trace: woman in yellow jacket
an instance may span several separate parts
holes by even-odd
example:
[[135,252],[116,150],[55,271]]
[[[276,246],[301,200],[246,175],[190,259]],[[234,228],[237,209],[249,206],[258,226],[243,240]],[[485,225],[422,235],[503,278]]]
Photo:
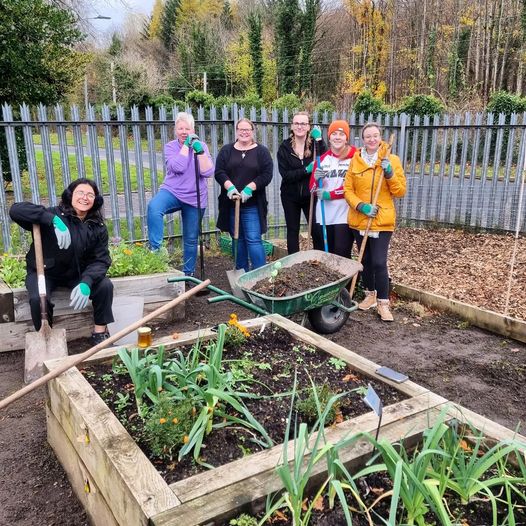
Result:
[[[406,181],[402,165],[398,156],[387,153],[388,144],[381,140],[382,134],[379,125],[375,123],[367,123],[362,129],[361,133],[364,146],[355,153],[345,177],[344,188],[344,196],[349,205],[348,222],[359,249],[362,243],[368,221],[373,218],[362,262],[364,267],[361,279],[365,288],[365,299],[357,306],[363,311],[377,306],[378,313],[383,321],[394,321],[389,306],[389,279],[387,265],[388,248],[395,225],[396,212],[393,197],[404,197],[406,190]],[[371,205],[383,170],[384,177],[376,205]]]

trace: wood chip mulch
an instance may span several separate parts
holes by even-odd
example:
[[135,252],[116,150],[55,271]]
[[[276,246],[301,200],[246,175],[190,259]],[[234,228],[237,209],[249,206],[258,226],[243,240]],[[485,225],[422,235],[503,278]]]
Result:
[[[392,238],[389,255],[389,269],[392,280],[397,283],[413,287],[505,315],[505,309],[512,259],[516,240],[513,234],[476,233],[453,229],[432,229],[398,228]],[[518,237],[507,315],[522,320],[526,320],[526,236],[522,235]],[[271,240],[278,246],[287,247],[284,240]],[[306,239],[300,239],[301,250],[306,249]]]
[[[401,228],[396,230],[392,239],[389,256],[389,264],[390,274],[394,282],[417,288],[499,313],[504,315],[513,253],[516,240],[513,234],[470,233],[461,230],[445,229],[429,230],[425,229]],[[520,236],[517,241],[517,249],[507,315],[526,321],[526,236]]]

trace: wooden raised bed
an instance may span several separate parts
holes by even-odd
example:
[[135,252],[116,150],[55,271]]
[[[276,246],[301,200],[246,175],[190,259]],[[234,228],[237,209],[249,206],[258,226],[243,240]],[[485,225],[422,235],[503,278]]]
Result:
[[[232,516],[239,507],[256,502],[282,486],[274,470],[282,455],[282,445],[249,456],[214,469],[168,485],[124,429],[118,420],[78,370],[74,368],[49,383],[49,402],[47,407],[48,439],[69,477],[74,490],[95,525],[151,525],[155,526],[213,524],[213,520]],[[290,332],[294,338],[315,346],[336,357],[344,360],[360,373],[393,386],[408,395],[408,399],[384,408],[380,436],[395,441],[402,437],[417,442],[424,430],[433,424],[447,400],[410,381],[396,385],[376,375],[376,364],[278,315],[272,315],[244,322],[245,326],[256,329],[264,324],[272,323]],[[450,415],[482,429],[488,437],[498,440],[515,436],[513,432],[459,406],[450,403]],[[332,427],[325,432],[329,440],[335,441],[351,432],[375,432],[378,420],[375,414],[370,412]],[[370,453],[370,444],[360,441],[343,453],[341,459],[349,465],[361,465]],[[199,338],[209,339],[216,335],[211,329],[184,334],[176,342],[169,338],[155,342],[171,348],[194,342]],[[117,354],[115,348],[102,351],[88,361],[103,361]],[[48,369],[55,367],[60,360],[45,363]],[[320,474],[324,469],[321,462],[315,474]],[[292,458],[293,454],[292,440],[288,446]]]
[[[34,330],[31,318],[27,292],[24,287],[12,289],[0,282],[0,307],[2,307],[3,317],[0,321],[0,352],[20,349],[24,348],[26,332]],[[178,295],[184,292],[184,283],[168,283],[167,278],[183,274],[175,270],[170,272],[157,274],[112,278],[114,286],[114,298],[121,296],[139,296],[144,298],[144,314],[150,313]],[[90,336],[93,322],[91,305],[79,312],[69,307],[70,299],[70,291],[65,289],[59,289],[53,294],[54,312],[54,326],[66,328],[67,340]],[[169,313],[165,317],[171,320],[184,319],[185,311],[184,303],[181,303]]]

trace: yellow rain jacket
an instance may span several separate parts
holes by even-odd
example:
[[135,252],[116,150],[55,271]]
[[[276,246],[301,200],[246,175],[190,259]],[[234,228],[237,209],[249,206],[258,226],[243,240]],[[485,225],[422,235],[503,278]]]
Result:
[[[371,167],[361,158],[361,148],[357,151],[353,157],[349,168],[346,174],[344,184],[344,198],[350,206],[347,220],[350,227],[357,230],[365,230],[369,217],[355,209],[359,203],[372,203],[382,171],[381,162],[386,155],[388,144],[382,141],[379,148],[377,163]],[[394,231],[396,212],[393,197],[403,197],[406,192],[406,180],[401,162],[398,156],[390,154],[388,157],[394,173],[390,179],[383,179],[381,188],[377,202],[378,210],[377,216],[373,218],[370,231]]]

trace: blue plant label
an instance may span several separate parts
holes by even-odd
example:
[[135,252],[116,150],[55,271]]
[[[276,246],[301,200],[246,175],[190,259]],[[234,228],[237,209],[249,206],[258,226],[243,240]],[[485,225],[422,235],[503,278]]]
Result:
[[365,397],[364,398],[364,402],[371,407],[371,408],[379,417],[382,415],[383,405],[380,398],[372,386],[368,383],[368,389]]

